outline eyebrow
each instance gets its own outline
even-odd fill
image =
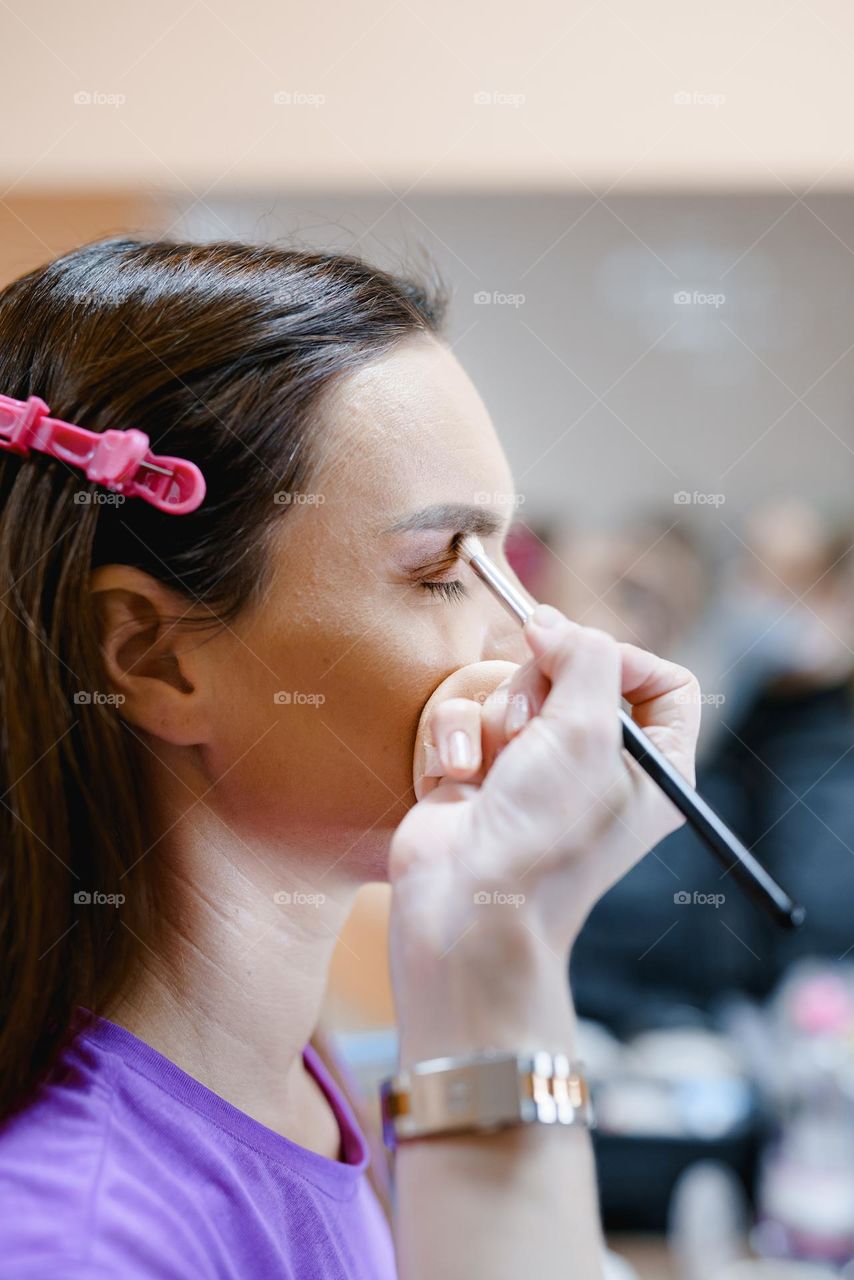
[[[505,524],[505,518],[483,506],[457,503],[444,503],[424,508],[401,518],[386,529],[385,533],[448,529],[456,533],[473,533],[479,536],[489,536],[501,532]]]

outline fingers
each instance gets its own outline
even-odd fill
[[[623,643],[620,647],[622,666],[622,695],[631,704],[633,719],[666,753],[693,785],[695,771],[694,756],[701,718],[700,686],[695,676],[686,668],[667,661],[634,645]]]
[[[609,758],[617,759],[623,743],[618,715],[621,689],[621,655],[617,642],[604,632],[575,624],[551,606],[538,605],[531,620],[526,624],[525,632],[541,675],[547,678],[549,688],[541,707],[540,718],[559,742],[573,755],[584,754],[592,765]]]
[[[538,671],[533,661],[505,679],[482,701],[465,698],[450,698],[434,707],[430,722],[431,744],[426,744],[427,762],[424,773],[416,785],[416,797],[420,799],[438,786],[440,778],[480,782],[506,744],[539,709],[548,689],[548,680]]]
[[[622,696],[650,723],[665,723],[651,718],[651,710],[657,703],[661,712],[672,717],[674,707],[690,703],[699,706],[699,686],[697,680],[688,669],[665,660],[648,651],[628,643],[621,643],[619,647],[622,659]]]
[[[557,610],[540,604],[524,630],[534,656],[500,683],[483,703],[467,697],[451,697],[438,704],[432,712],[430,759],[425,775],[415,787],[419,799],[437,786],[439,777],[461,782],[481,782],[504,746],[537,716],[555,744],[606,777],[621,758],[622,734],[618,713],[622,696],[632,705],[634,719],[692,782],[700,715],[699,686],[690,671],[630,644],[619,644],[607,633],[573,623]]]
[[[619,644],[605,633],[576,625],[550,606],[539,606],[525,630],[539,669],[551,679],[551,687],[540,712],[546,722],[551,718],[565,740],[572,739],[589,750],[591,733],[602,756],[621,747],[622,735],[617,714],[621,697],[631,704],[633,718],[693,785],[695,773],[694,753],[699,730],[701,701],[699,685],[691,671],[631,644]],[[538,625],[539,619],[552,625]]]
[[[549,680],[538,668],[533,659],[518,668],[511,678],[506,679],[489,696],[483,705],[482,728],[483,772],[488,772],[499,753],[525,726],[539,711],[549,690]]]
[[[473,700],[465,698],[449,698],[435,707],[431,722],[432,733],[436,756],[435,766],[443,776],[458,780],[467,779],[479,771],[482,760],[481,737],[481,706]]]
[[[508,683],[505,711],[502,724],[502,731],[506,742],[514,737],[532,717],[539,713],[549,692],[551,682],[535,660],[532,659],[518,668]]]
[[[413,747],[413,784],[417,798],[436,787],[438,778],[444,776],[444,768],[440,761],[434,738],[434,717],[438,706],[454,699],[461,699],[475,703],[482,709],[486,695],[503,681],[507,681],[516,670],[518,664],[502,660],[492,659],[468,664],[449,673],[435,688],[423,706],[416,729]]]

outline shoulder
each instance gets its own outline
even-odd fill
[[[60,1232],[83,1222],[82,1210],[87,1206],[96,1187],[109,1137],[112,1109],[112,1086],[107,1062],[99,1062],[83,1043],[76,1042],[65,1051],[49,1080],[44,1082],[26,1106],[5,1120],[0,1128],[0,1189],[6,1210],[0,1230],[0,1245],[6,1247],[8,1235],[20,1236],[37,1217],[42,1222],[52,1222]]]
[[[159,1248],[170,1228],[169,1198],[176,1213],[183,1207],[173,1188],[164,1196],[162,1162],[167,1153],[148,1149],[145,1130],[128,1105],[129,1092],[120,1060],[80,1036],[69,1044],[52,1074],[25,1107],[0,1124],[0,1200],[4,1207],[0,1229],[0,1254],[21,1280],[94,1280],[116,1274],[112,1259],[122,1258],[124,1280],[155,1274],[167,1277],[173,1274]],[[126,1264],[129,1257],[141,1259],[138,1273]]]

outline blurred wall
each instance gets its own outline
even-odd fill
[[[0,34],[6,50],[0,95],[4,131],[0,183],[25,178],[33,186],[101,183],[201,190],[212,186],[395,187],[567,188],[721,186],[782,188],[782,183],[840,186],[854,176],[850,134],[854,8],[844,0],[718,0],[713,6],[696,0],[533,0],[522,8],[479,0],[353,0],[346,4],[284,4],[271,0],[155,0],[134,9],[100,0],[28,0],[27,6],[0,5]]]
[[[51,193],[23,190],[9,191],[0,198],[0,283],[5,283],[83,242],[100,236],[135,230],[144,232],[163,220],[160,210],[144,194],[127,191],[81,190]]]
[[[727,551],[734,550],[738,515],[764,498],[793,491],[814,499],[832,515],[850,512],[854,449],[854,199],[845,193],[798,200],[772,195],[662,195],[609,197],[603,200],[566,193],[410,195],[401,209],[384,195],[293,195],[279,190],[263,198],[207,201],[178,216],[173,203],[163,212],[178,232],[205,237],[227,234],[298,241],[366,253],[387,266],[418,265],[421,248],[427,248],[454,290],[450,331],[456,352],[483,393],[511,459],[526,519],[553,517],[602,527],[653,509],[706,531]]]

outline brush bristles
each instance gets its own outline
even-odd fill
[[[485,557],[485,552],[480,540],[476,535],[469,533],[462,537],[457,547],[458,556],[468,563],[476,556]]]

